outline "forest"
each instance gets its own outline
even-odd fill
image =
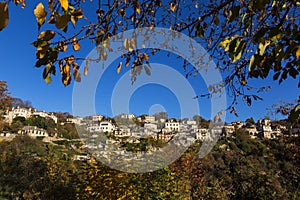
[[[92,158],[90,162],[80,161],[71,158],[75,153],[70,144],[56,145],[50,144],[25,136],[20,136],[11,141],[0,141],[0,199],[106,199],[299,199],[300,193],[299,177],[300,167],[300,140],[296,137],[290,137],[273,140],[254,140],[242,131],[237,131],[232,138],[222,138],[211,152],[202,159],[196,157],[202,142],[196,143],[189,148],[180,159],[168,166],[154,172],[142,173],[126,173],[112,169]]]

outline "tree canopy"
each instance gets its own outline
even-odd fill
[[[264,79],[270,76],[280,84],[289,77],[295,79],[299,78],[300,64],[300,33],[299,28],[300,0],[219,0],[215,1],[171,0],[167,1],[155,0],[137,1],[119,0],[95,1],[95,13],[86,12],[85,0],[49,0],[47,3],[43,1],[37,4],[33,12],[36,18],[39,33],[32,44],[36,49],[36,67],[43,68],[43,77],[47,83],[51,82],[51,76],[56,74],[56,68],[61,72],[62,82],[66,87],[72,80],[81,81],[81,76],[78,63],[85,62],[84,75],[88,75],[89,63],[93,61],[103,61],[107,59],[107,55],[111,49],[108,39],[117,34],[133,28],[152,27],[162,27],[186,34],[201,44],[216,62],[218,68],[225,77],[223,82],[219,86],[225,87],[233,99],[233,104],[227,108],[237,115],[234,105],[239,99],[244,101],[249,105],[255,100],[261,100],[257,92],[267,91],[271,87],[265,86],[256,89],[249,84],[249,79]],[[120,72],[122,65],[131,66],[133,80],[143,70],[137,66],[150,62],[151,56],[156,50],[151,52],[135,48],[135,41],[125,39],[124,46],[129,51],[121,57],[125,60],[116,67],[116,72]],[[25,0],[7,0],[0,3],[0,30],[6,27],[9,19],[8,15],[9,3],[13,3],[25,8]],[[100,56],[94,60],[77,56],[81,49],[81,44],[84,40],[94,44]],[[185,70],[187,77],[198,74],[198,70],[182,59],[182,65]],[[218,86],[211,86],[208,91],[212,93],[218,90]],[[300,107],[298,104],[293,111],[296,117]],[[146,74],[150,74],[150,69],[145,67]],[[300,88],[300,82],[294,81]],[[75,32],[70,26],[76,27]]]
[[[4,110],[11,106],[12,102],[12,98],[13,99],[10,95],[10,92],[9,92],[7,83],[4,81],[0,81],[0,111],[6,111]],[[0,117],[1,115],[3,113],[0,113]]]

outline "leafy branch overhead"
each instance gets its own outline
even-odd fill
[[[113,50],[108,39],[117,34],[129,29],[145,27],[164,27],[187,35],[193,38],[201,44],[213,58],[224,77],[224,82],[219,85],[226,88],[234,100],[242,98],[249,106],[253,100],[259,99],[256,93],[262,90],[269,90],[268,85],[257,88],[251,87],[249,80],[258,78],[264,79],[270,76],[280,84],[289,77],[295,79],[299,87],[300,55],[300,32],[299,28],[300,0],[235,0],[199,1],[189,0],[184,2],[179,0],[147,0],[142,1],[136,0],[112,0],[87,2],[78,0],[48,0],[50,1],[37,3],[33,12],[36,18],[39,34],[33,44],[36,48],[36,67],[44,67],[43,77],[47,83],[51,83],[51,76],[55,74],[55,69],[59,68],[63,85],[69,85],[72,79],[80,81],[80,75],[78,70],[79,62],[85,62],[84,75],[88,75],[89,63],[94,61],[98,62],[106,60],[109,52]],[[124,47],[127,51],[122,57],[122,61],[116,68],[116,72],[120,73],[123,65],[126,67],[131,66],[131,72],[133,82],[143,69],[149,76],[151,72],[149,61],[158,49],[136,49],[134,40],[127,38],[124,42]],[[9,17],[8,12],[10,2],[25,7],[25,0],[6,1],[0,2],[0,31],[7,26]],[[84,41],[88,41],[96,46],[99,54],[99,58],[80,58],[80,51]],[[187,77],[197,75],[198,70],[182,59]],[[215,89],[220,86],[210,86]],[[234,106],[230,107],[234,112]]]

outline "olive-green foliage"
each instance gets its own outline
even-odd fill
[[[0,197],[11,199],[17,198],[24,199],[147,199],[251,199],[298,199],[300,195],[299,175],[300,169],[300,138],[282,138],[275,140],[252,140],[245,132],[240,131],[235,133],[233,137],[220,139],[211,152],[201,160],[196,157],[202,142],[195,143],[175,162],[157,171],[141,174],[127,173],[114,170],[92,158],[92,162],[73,161],[72,158],[75,153],[70,144],[58,145],[52,145],[24,136],[17,137],[12,142],[0,142]]]

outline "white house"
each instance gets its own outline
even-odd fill
[[[192,120],[184,120],[183,119],[182,124],[187,125],[195,125],[198,123],[196,121]]]
[[[153,116],[145,116],[145,119],[143,121],[146,123],[155,123],[156,121],[155,122],[155,117]]]
[[[249,135],[252,139],[253,139],[257,138],[259,131],[258,133],[257,129],[255,125],[252,125],[252,126],[245,128],[245,130]]]
[[[120,126],[118,129],[114,130],[114,136],[119,137],[127,137],[131,136],[131,132],[130,128],[124,126]]]
[[[114,124],[109,121],[101,121],[100,123],[96,125],[92,125],[87,128],[89,131],[94,132],[94,131],[97,132],[109,132],[109,133],[113,132],[116,128]]]
[[[199,128],[196,132],[196,139],[201,141],[205,140],[209,140],[211,139],[210,134],[208,130],[208,129],[203,128]]]
[[[50,114],[44,111],[39,111],[35,110],[31,115],[35,115],[46,118],[50,118],[54,120],[55,124],[56,123],[58,122],[58,118],[52,113]]]
[[[232,122],[232,125],[236,127],[238,129],[242,128],[245,124],[243,121],[234,121],[236,122]]]
[[[120,115],[121,119],[127,119],[131,120],[136,117],[135,116],[134,114],[133,114],[122,114]]]
[[[35,126],[26,126],[24,127],[20,130],[18,132],[19,134],[28,135],[32,137],[39,137],[37,136],[45,137],[49,137],[49,136],[46,130],[39,128]]]
[[[263,120],[259,120],[258,127],[259,130],[263,132],[270,132],[272,131],[271,126],[271,121],[268,119],[261,119]]]
[[[31,108],[27,109],[28,108],[22,108],[18,107],[16,108],[12,108],[12,110],[11,111],[7,111],[5,117],[7,122],[11,124],[14,118],[19,117],[24,117],[25,119],[29,118],[32,114],[32,110]]]
[[[95,121],[100,121],[105,117],[101,115],[94,115],[93,117],[92,115],[92,120]]]
[[[234,125],[230,124],[225,124],[227,125],[223,125],[225,126],[223,127],[226,133],[226,134],[230,134],[234,133],[235,129]]]
[[[180,131],[180,125],[178,121],[174,119],[170,119],[165,122],[165,127],[164,127],[168,132],[177,131],[177,132]]]
[[[76,117],[72,118],[67,118],[66,122],[67,120],[67,123],[71,123],[78,124],[78,125],[82,124],[83,118],[81,117]]]
[[[32,116],[33,115],[37,115],[45,118],[49,118],[53,119],[56,124],[58,120],[56,116],[52,113],[50,114],[44,111],[37,111],[36,109],[28,108],[22,108],[18,107],[16,108],[12,108],[12,110],[6,112],[5,118],[8,123],[12,123],[13,119],[17,117],[24,117],[26,119]]]
[[[149,133],[158,132],[158,129],[157,124],[147,123],[145,124],[144,125],[144,131],[145,133]]]
[[[169,131],[164,130],[165,128],[160,132],[159,132],[157,136],[159,140],[164,140],[162,141],[168,142],[173,138],[174,134],[171,132],[167,132]]]

